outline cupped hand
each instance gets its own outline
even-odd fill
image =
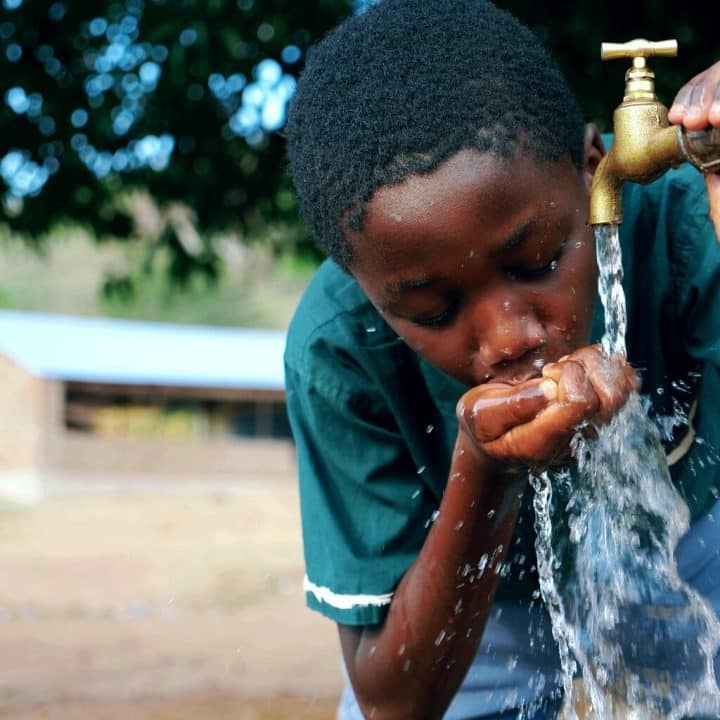
[[[473,388],[464,394],[456,408],[461,427],[484,454],[508,465],[527,465],[540,468],[565,461],[569,458],[569,441],[579,427],[587,423],[600,424],[607,422],[626,401],[631,392],[640,389],[636,372],[619,356],[606,357],[598,344],[578,350],[554,363],[549,363],[543,368],[542,376],[517,385],[490,383]]]

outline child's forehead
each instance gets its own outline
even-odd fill
[[[386,229],[396,224],[399,230],[405,226],[416,224],[420,227],[436,224],[439,213],[447,223],[464,214],[484,215],[499,222],[525,214],[524,206],[531,206],[526,212],[535,214],[548,207],[556,207],[566,191],[574,186],[578,179],[578,174],[570,161],[539,162],[531,157],[518,155],[512,158],[501,158],[494,154],[470,149],[463,149],[450,156],[428,173],[409,175],[399,182],[379,187],[367,203],[364,215],[364,230],[372,232],[374,226],[379,223]]]
[[[474,250],[478,259],[487,252],[509,251],[521,246],[525,235],[540,235],[566,225],[583,212],[587,201],[580,185],[580,175],[570,160],[551,163],[539,163],[529,159],[519,162],[472,150],[464,150],[454,154],[430,173],[409,176],[399,183],[383,186],[372,196],[365,209],[361,231],[349,236],[355,255],[361,261],[370,255],[385,264],[402,268],[409,256],[428,257],[442,249],[468,254]]]

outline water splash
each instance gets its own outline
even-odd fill
[[[679,577],[673,554],[678,541],[689,527],[689,511],[671,481],[658,427],[650,420],[638,394],[634,393],[608,425],[578,432],[571,444],[577,467],[532,478],[541,594],[550,614],[564,674],[565,718],[575,720],[573,678],[581,674],[589,705],[588,720],[679,718],[698,713],[720,718],[720,695],[712,663],[720,645],[720,624],[708,603]],[[622,285],[622,261],[616,225],[596,230],[600,296],[605,310],[606,331],[602,344],[605,353],[625,353],[625,300]]]

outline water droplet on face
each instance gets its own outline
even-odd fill
[[[490,509],[487,514],[487,517],[491,519],[495,516],[496,512],[494,509]]]
[[[372,333],[376,332],[376,327],[372,326],[365,329],[367,333]]]
[[[558,262],[557,260],[553,260],[550,264],[550,270],[554,271],[558,266]]]
[[[545,363],[544,359],[540,358],[533,360],[532,365],[534,368],[539,370],[542,369]]]
[[[405,652],[406,648],[406,646],[407,645],[403,644],[399,647],[398,652],[398,656],[402,656]]]
[[[426,521],[424,525],[426,529],[430,527],[430,526],[435,520],[437,511],[435,511]]]
[[[411,498],[412,499],[413,499],[417,498],[420,494],[421,490],[419,489],[417,489],[412,493]]]
[[[574,287],[571,287],[571,293],[574,295],[576,295],[576,291]]]
[[[426,467],[426,466],[423,465],[417,469],[417,474],[421,474],[425,471]]]
[[[456,524],[454,529],[457,531],[461,529],[463,527],[464,523],[465,522],[461,520]]]
[[[431,424],[429,424],[426,428],[425,432],[428,434],[432,433],[434,429],[434,426]]]
[[[391,217],[394,221],[399,223],[403,221],[403,217],[399,214],[395,213],[391,213]]]
[[[503,307],[506,312],[510,310],[511,304],[509,300],[505,300],[503,303]]]
[[[403,672],[406,673],[410,670],[411,665],[411,661],[409,659],[405,661],[403,665]]]
[[[446,635],[446,631],[444,629],[439,632],[439,633],[435,640],[435,645],[438,646],[441,644],[444,639]]]
[[[475,252],[472,248],[469,252],[468,257],[471,258],[475,256]]]
[[[583,247],[584,243],[583,241],[579,241],[575,243],[575,247],[578,248],[579,248]]]

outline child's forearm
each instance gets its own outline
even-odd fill
[[[359,628],[340,627],[344,657],[357,699],[366,717],[381,720],[392,718],[438,718],[442,716],[470,666],[483,632],[499,577],[498,566],[503,560],[512,535],[526,478],[484,456],[462,430],[458,436],[447,485],[437,517],[420,554],[395,591],[388,615],[382,626]]]

